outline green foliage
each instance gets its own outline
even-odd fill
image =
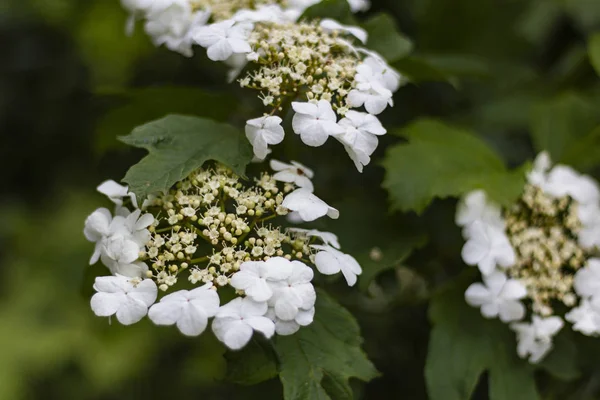
[[[596,167],[600,164],[600,128],[596,128],[589,134],[573,142],[565,151],[561,161],[582,171],[590,170]]]
[[[115,98],[117,105],[111,108],[98,123],[96,129],[96,150],[102,153],[119,145],[117,137],[129,134],[135,127],[150,121],[158,119],[168,114],[179,114],[209,117],[215,121],[224,122],[235,108],[236,101],[234,97],[229,94],[221,93],[214,93],[195,88],[179,87],[149,87],[131,89],[114,93],[106,93],[106,98],[111,99]]]
[[[357,323],[352,315],[332,299],[324,291],[318,290],[317,297],[315,320],[310,326],[301,329],[294,335],[276,338],[275,347],[280,359],[280,377],[284,390],[285,400],[324,399],[353,399],[353,393],[348,381],[353,377],[367,382],[378,376],[378,372],[365,355],[361,349],[362,340]]]
[[[580,95],[569,92],[539,103],[532,110],[531,128],[532,136],[537,151],[548,150],[553,160],[560,161],[565,153],[571,151],[570,146],[579,139],[590,133],[600,120],[600,113],[597,106],[592,104]]]
[[[392,63],[405,57],[412,51],[413,47],[412,41],[399,32],[397,28],[394,19],[388,14],[381,13],[374,16],[365,22],[363,26],[369,35],[368,40],[368,45],[369,49],[376,51],[386,59],[388,63]]]
[[[189,175],[193,170],[201,166],[208,160],[216,160],[228,166],[240,176],[245,176],[245,167],[251,161],[253,152],[246,138],[235,128],[226,124],[217,123],[209,119],[175,115],[170,115],[165,118],[148,123],[133,130],[131,135],[120,138],[126,144],[148,150],[149,154],[137,164],[131,167],[123,180],[129,184],[131,190],[140,198],[144,198],[149,194],[167,190],[178,181]]]
[[[520,193],[524,183],[525,175],[522,169],[509,171],[495,152],[490,149],[485,143],[468,131],[446,125],[436,120],[422,119],[397,132],[399,136],[404,137],[409,141],[389,148],[383,163],[386,170],[386,175],[383,185],[389,192],[392,208],[397,210],[422,212],[435,197],[459,196],[469,191],[480,188],[485,190],[494,200],[502,204],[510,204]]]
[[[540,367],[547,371],[548,373],[561,380],[568,381],[574,380],[580,377],[581,373],[577,364],[578,357],[576,345],[573,340],[573,335],[570,330],[564,329],[553,339],[553,349],[540,363]]]
[[[592,35],[588,40],[588,50],[591,63],[595,69],[598,75],[600,76],[600,32],[599,32]]]
[[[478,310],[467,305],[462,295],[467,286],[464,278],[441,289],[433,298],[430,305],[429,316],[433,325],[425,371],[428,393],[431,400],[462,400],[470,398],[481,376],[487,370],[489,374],[489,395],[491,400],[534,400],[539,398],[535,385],[532,367],[524,361],[517,358],[514,335],[507,326],[496,320],[492,321],[483,319]]]
[[[344,24],[355,24],[356,20],[346,0],[324,0],[319,3],[315,4],[307,9],[304,12],[300,19],[305,20],[320,19],[329,18],[334,19]]]
[[[278,372],[275,352],[270,342],[261,339],[260,337],[254,336],[249,344],[241,350],[237,351],[228,351],[225,355],[227,362],[227,369],[226,380],[233,383],[244,385],[253,385],[268,380],[277,376]]]

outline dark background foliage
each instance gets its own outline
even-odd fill
[[[210,117],[240,126],[256,109],[256,98],[225,83],[225,70],[199,53],[190,59],[153,47],[140,29],[130,39],[123,34],[126,15],[117,0],[4,0],[0,6],[0,163],[2,175],[0,197],[0,399],[128,399],[132,398],[223,399],[281,398],[281,386],[275,378],[252,387],[233,384],[221,348],[209,334],[199,339],[183,339],[175,329],[157,329],[146,321],[127,329],[94,317],[88,306],[90,267],[86,265],[92,247],[82,237],[83,218],[104,201],[93,189],[105,178],[119,178],[145,153],[126,147],[115,139],[135,126],[172,112]],[[395,106],[382,114],[383,123],[391,133],[422,117],[438,118],[476,133],[512,167],[534,158],[536,149],[548,148],[556,159],[566,158],[593,172],[600,152],[598,141],[565,155],[569,137],[588,134],[600,121],[600,81],[594,69],[593,33],[600,30],[600,1],[588,0],[373,0],[373,9],[360,20],[384,11],[393,16],[397,28],[414,43],[413,53],[393,64],[414,81],[397,92]],[[441,286],[466,270],[460,259],[461,234],[453,223],[455,199],[436,200],[420,215],[387,211],[401,208],[402,193],[389,195],[381,188],[385,172],[382,162],[386,149],[402,140],[393,133],[384,137],[372,164],[358,175],[342,148],[331,143],[319,149],[306,148],[291,134],[274,152],[275,158],[299,160],[317,170],[315,182],[319,195],[341,210],[342,219],[319,226],[339,233],[344,249],[355,256],[365,267],[365,277],[356,289],[329,282],[328,288],[358,319],[365,340],[364,349],[383,375],[366,385],[355,383],[355,397],[369,399],[428,399],[424,374],[431,329],[428,317],[428,301]],[[541,399],[594,399],[600,392],[599,346],[589,340],[578,358],[583,373],[560,380],[538,370],[536,377]],[[415,159],[405,172],[418,183],[429,159]],[[476,382],[475,399],[488,399],[488,380],[485,374]],[[449,370],[461,364],[460,351],[447,352]],[[375,262],[368,256],[374,249],[382,251],[383,261]],[[392,174],[396,164],[388,159],[384,164]],[[444,180],[460,180],[460,176],[444,176]],[[508,398],[492,391],[492,399]]]

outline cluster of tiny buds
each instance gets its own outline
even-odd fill
[[[287,1],[283,0],[191,0],[192,10],[210,10],[213,22],[216,22],[229,19],[234,16],[237,11],[242,10],[247,10],[256,9],[264,5],[278,4],[285,8]]]
[[[179,275],[185,270],[189,270],[188,280],[193,284],[213,282],[215,290],[230,284],[230,277],[240,269],[241,264],[247,261],[265,261],[272,257],[284,257],[288,259],[311,260],[310,240],[307,236],[272,226],[266,222],[276,217],[286,215],[289,211],[282,206],[284,194],[295,189],[295,184],[276,182],[271,175],[265,173],[247,189],[230,170],[220,167],[208,170],[197,170],[166,194],[154,197],[149,202],[148,211],[155,215],[155,223],[150,227],[151,237],[140,259],[150,267],[145,277],[154,279],[161,290],[165,291],[177,283]]]
[[[309,101],[327,100],[340,115],[344,115],[349,109],[345,99],[352,88],[357,66],[361,57],[351,49],[348,39],[339,37],[339,32],[325,30],[316,23],[303,22],[282,24],[274,23],[264,23],[258,24],[248,40],[254,51],[256,63],[260,66],[258,70],[252,71],[239,81],[241,86],[261,91],[261,98],[265,106],[272,106],[275,110],[282,110],[282,104],[295,98],[300,94],[304,94]]]
[[[581,225],[577,212],[577,205],[570,197],[554,198],[546,194],[538,187],[527,184],[520,200],[504,214],[509,238],[517,256],[517,262],[506,271],[510,277],[520,280],[527,288],[528,296],[531,300],[533,311],[543,316],[549,316],[554,313],[553,302],[558,301],[569,307],[573,307],[578,302],[573,287],[575,272],[584,266],[588,255],[577,243],[577,233]]]

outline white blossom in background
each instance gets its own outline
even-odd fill
[[[282,206],[291,211],[297,212],[301,219],[306,222],[310,222],[327,215],[328,216],[333,219],[339,218],[339,211],[332,207],[316,196],[309,190],[304,188],[299,188],[286,196],[283,201]]]
[[[535,160],[519,199],[509,206],[501,207],[490,200],[484,191],[478,190],[467,194],[458,204],[455,222],[461,227],[465,243],[461,255],[466,264],[479,266],[484,283],[473,283],[465,293],[465,301],[472,306],[481,307],[482,314],[489,318],[497,316],[504,322],[519,320],[526,315],[531,315],[531,323],[514,323],[510,325],[517,335],[519,356],[533,363],[539,362],[552,348],[552,338],[562,327],[565,320],[572,324],[572,329],[588,336],[600,336],[600,260],[597,256],[600,230],[600,190],[596,181],[564,165],[553,165],[548,154],[543,151]]]
[[[249,35],[253,28],[253,24],[231,20],[227,20],[209,25],[200,27],[195,30],[192,35],[194,41],[203,47],[207,48],[207,54],[210,59],[214,61],[224,61],[234,54],[242,53],[243,54],[250,53],[252,50],[248,42]]]
[[[288,183],[293,183],[299,187],[312,191],[314,191],[314,187],[311,180],[314,176],[314,172],[307,167],[295,161],[293,161],[289,164],[276,160],[272,159],[269,164],[272,170],[277,172],[272,176],[275,180]]]
[[[157,325],[176,325],[180,332],[187,336],[198,336],[206,329],[208,322],[208,318],[215,316],[219,309],[220,300],[216,291],[211,290],[213,284],[209,283],[190,291],[182,290],[167,295],[151,307],[148,313],[149,318]]]
[[[531,323],[515,323],[511,324],[511,328],[517,333],[517,354],[522,358],[528,358],[529,362],[534,364],[539,362],[552,348],[553,342],[553,337],[562,329],[564,322],[561,318],[557,317],[540,318],[539,316],[533,315]]]
[[[338,125],[336,113],[333,110],[330,102],[321,99],[317,104],[311,103],[293,102],[292,107],[295,112],[292,122],[293,129],[296,134],[300,135],[302,141],[306,144],[313,147],[318,147],[324,144],[330,136],[344,133],[344,128]]]
[[[256,302],[249,298],[237,298],[219,308],[211,327],[217,338],[232,350],[237,350],[243,348],[250,340],[254,331],[260,332],[267,338],[272,337],[275,332],[275,326],[273,321],[265,316],[268,310],[267,302]]]
[[[341,272],[346,280],[349,286],[353,286],[357,281],[357,276],[362,273],[362,269],[354,257],[344,253],[330,246],[316,245],[311,245],[311,247],[319,251],[315,256],[315,264],[320,273],[327,275],[332,275]]]
[[[465,293],[465,298],[468,304],[475,307],[480,307],[482,315],[487,318],[494,318],[499,317],[502,322],[520,321],[525,315],[525,307],[519,300],[523,299],[527,294],[525,286],[519,280],[508,279],[504,273],[500,272],[496,272],[483,277],[484,284],[479,283],[475,283],[470,286]]]
[[[259,118],[247,121],[245,132],[248,139],[253,146],[255,156],[259,159],[265,159],[269,152],[268,146],[278,144],[283,141],[285,134],[283,127],[281,126],[282,118],[275,116],[264,116]]]
[[[109,317],[115,314],[118,321],[124,325],[130,325],[140,321],[147,313],[150,306],[156,301],[157,293],[157,288],[155,283],[151,280],[147,279],[143,280],[118,275],[114,276],[97,277],[95,281],[94,288],[97,293],[91,298],[91,307],[96,316]]]

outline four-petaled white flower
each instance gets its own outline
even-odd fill
[[[345,117],[339,123],[345,130],[344,134],[335,135],[335,138],[343,144],[350,157],[354,161],[359,172],[362,172],[364,166],[370,162],[370,157],[378,146],[378,140],[377,136],[384,135],[387,131],[383,127],[377,117],[370,114],[351,110],[345,113]]]
[[[364,106],[369,114],[377,115],[384,111],[388,105],[393,106],[392,91],[386,88],[381,75],[374,71],[372,67],[362,62],[357,68],[355,79],[357,83],[356,88],[351,90],[348,95],[347,100],[348,104],[354,108]]]
[[[268,145],[273,145],[281,143],[283,141],[285,134],[283,127],[281,126],[282,118],[275,116],[264,116],[259,118],[248,120],[246,124],[245,131],[248,140],[252,143],[255,156],[259,159],[264,159],[269,153]]]
[[[268,282],[281,281],[288,278],[292,273],[293,268],[290,261],[282,257],[273,257],[266,261],[249,261],[245,262],[240,266],[240,270],[231,277],[231,286],[239,290],[244,290],[247,296],[258,302],[263,302],[269,300],[273,294],[273,290]]]
[[[268,307],[266,302],[256,302],[247,296],[246,298],[236,298],[219,309],[212,324],[212,329],[218,339],[231,349],[236,350],[240,349],[248,343],[252,336],[254,330],[261,332],[267,338],[272,337],[275,331],[274,322],[264,315],[267,313]]]
[[[125,236],[120,234],[115,234],[106,238],[102,249],[101,258],[102,263],[114,274],[118,274],[129,277],[141,277],[144,272],[148,269],[147,265],[142,261],[138,261],[140,248],[136,242]]]
[[[157,287],[153,280],[149,279],[141,280],[135,278],[133,279],[120,275],[112,276],[96,277],[94,287],[97,292],[91,299],[91,307],[96,316],[109,317],[116,314],[117,320],[124,325],[129,325],[139,321],[148,313],[148,308],[156,301],[157,293]]]
[[[171,325],[176,324],[177,328],[186,336],[197,336],[204,332],[208,323],[208,318],[215,316],[219,309],[219,297],[216,291],[211,289],[213,284],[209,283],[190,291],[181,290],[168,295],[162,298],[159,303],[154,304],[150,309],[148,313],[149,318],[157,325]]]
[[[598,304],[594,304],[589,300],[585,299],[580,303],[579,307],[573,308],[570,312],[565,315],[565,319],[573,324],[573,330],[578,331],[587,336],[596,336],[600,334],[600,309]]]
[[[574,287],[577,294],[583,297],[591,298],[594,297],[600,299],[600,258],[591,258],[587,261],[587,265],[576,272],[574,280]]]
[[[306,102],[293,102],[292,107],[295,112],[292,122],[293,129],[295,133],[300,135],[302,141],[306,144],[313,147],[318,147],[324,144],[330,135],[343,134],[345,129],[338,124],[336,115],[333,110],[330,102],[323,100],[319,100],[317,104]]]
[[[384,58],[377,53],[372,51],[365,51],[365,49],[361,49],[360,52],[364,52],[369,55],[363,60],[363,64],[368,65],[371,69],[373,76],[377,78],[385,88],[391,91],[392,93],[397,91],[402,83],[402,77],[399,72],[398,72],[388,65]]]
[[[538,363],[552,348],[552,338],[562,329],[564,322],[561,318],[555,316],[546,318],[542,318],[533,314],[531,323],[515,323],[511,324],[511,328],[517,333],[517,353],[522,358],[528,358],[530,363]]]
[[[363,44],[367,42],[368,36],[367,32],[363,29],[359,27],[355,26],[349,26],[341,24],[333,19],[326,18],[320,21],[320,27],[324,29],[327,32],[337,31],[351,34],[362,42]]]
[[[461,199],[457,207],[457,211],[455,221],[458,226],[464,227],[463,232],[463,236],[468,239],[470,234],[470,227],[473,222],[479,221],[486,225],[490,225],[499,229],[504,229],[505,224],[502,218],[500,207],[488,201],[486,193],[482,190],[476,190],[469,193]]]
[[[299,187],[312,191],[315,190],[311,181],[314,175],[313,171],[307,167],[295,161],[291,161],[291,164],[284,163],[280,161],[272,159],[270,162],[270,168],[277,172],[273,175],[274,179],[282,182],[293,183]]]
[[[282,206],[292,211],[296,211],[302,220],[306,222],[310,222],[326,215],[333,219],[337,219],[339,216],[339,211],[326,203],[313,194],[310,190],[304,188],[300,188],[285,196]]]
[[[341,271],[349,286],[353,286],[357,281],[357,275],[362,274],[362,269],[354,257],[344,253],[330,246],[318,245],[311,245],[311,247],[320,250],[315,256],[314,263],[318,270],[325,275],[332,275],[340,272]]]
[[[207,56],[214,61],[223,61],[228,59],[232,54],[239,53],[250,53],[252,49],[248,42],[249,36],[253,28],[253,24],[244,22],[238,23],[231,19],[198,28],[193,32],[193,39],[200,45],[207,48]]]
[[[119,207],[123,205],[123,198],[128,197],[130,198],[133,205],[137,208],[137,203],[135,194],[129,191],[127,186],[123,186],[112,180],[107,180],[101,184],[97,187],[97,191],[105,195],[114,203]]]
[[[316,292],[311,282],[314,276],[313,270],[299,261],[291,261],[292,272],[287,279],[272,283],[273,291],[273,296],[269,299],[268,303],[273,309],[277,318],[283,321],[294,321],[300,311],[307,311],[313,308],[316,300]]]
[[[479,221],[475,221],[469,225],[468,239],[463,248],[461,254],[464,261],[469,265],[477,265],[483,275],[488,275],[494,272],[497,266],[508,268],[516,262],[516,254],[503,230]]]
[[[466,302],[470,305],[476,307],[480,307],[482,315],[487,318],[494,318],[499,316],[500,320],[504,322],[517,321],[522,319],[525,314],[525,307],[519,300],[525,297],[527,293],[525,286],[519,280],[508,279],[504,273],[498,271],[483,277],[484,285],[480,283],[474,283],[466,290],[465,295]]]

